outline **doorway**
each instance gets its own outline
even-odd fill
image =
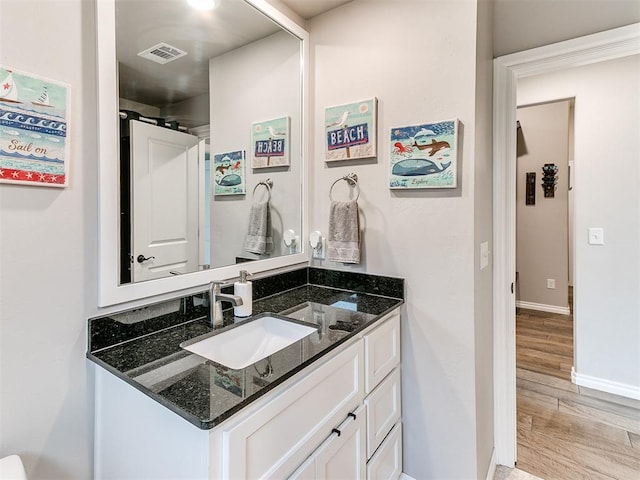
[[[515,165],[512,159],[516,157],[516,88],[518,79],[633,55],[640,53],[640,36],[637,26],[632,25],[610,31],[502,57],[495,60],[494,79],[494,190],[494,264],[494,396],[496,460],[498,464],[514,467],[516,457],[516,403],[515,332],[515,227]]]
[[[570,186],[568,181],[573,127],[571,111],[573,98],[519,106],[517,110],[516,208],[516,307],[565,315],[570,313],[568,301],[570,243],[571,221],[569,203]]]

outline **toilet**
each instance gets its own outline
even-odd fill
[[[27,480],[26,473],[22,461],[18,455],[11,455],[0,459],[0,480]]]

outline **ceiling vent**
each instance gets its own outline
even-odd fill
[[[165,43],[159,43],[139,53],[137,55],[160,64],[165,64],[184,56],[188,53],[177,48]]]

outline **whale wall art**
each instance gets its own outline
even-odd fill
[[[242,195],[246,193],[245,180],[245,153],[242,149],[237,151],[215,154],[213,158],[212,174],[214,195]]]
[[[328,162],[332,161],[360,159],[373,157],[377,155],[376,144],[377,100],[375,97],[369,99],[342,105],[334,106],[325,108],[325,160]]]
[[[25,185],[55,187],[64,187],[68,185],[69,148],[68,133],[69,89],[68,85],[0,65],[0,182]]]
[[[457,169],[458,119],[392,128],[390,134],[390,171],[389,188],[394,189],[453,188],[457,188]]]

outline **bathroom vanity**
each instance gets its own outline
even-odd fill
[[[89,359],[99,366],[96,370],[96,478],[193,478],[232,479],[267,478],[398,478],[402,470],[400,355],[400,309],[404,296],[404,282],[400,279],[306,267],[254,282],[254,315],[268,312],[316,327],[315,332],[261,360],[236,371],[181,348],[192,339],[213,334],[204,309],[188,302],[198,303],[199,295],[118,314],[89,320]],[[238,327],[229,309],[221,333]]]
[[[224,1],[214,15],[194,16],[180,0],[166,1],[150,15],[143,2],[101,0],[96,3],[99,132],[99,306],[112,308],[149,298],[169,298],[175,291],[187,296],[89,320],[88,359],[95,364],[95,478],[123,479],[376,478],[397,478],[401,473],[400,308],[404,300],[404,283],[401,279],[304,267],[311,260],[305,244],[309,234],[307,207],[311,128],[308,32],[266,0]],[[264,314],[311,326],[311,333],[263,358],[236,363],[208,358],[182,348],[231,330],[241,331],[229,308],[222,325],[214,330],[208,324],[207,292],[194,293],[214,280],[237,278],[249,259],[253,275],[253,315]],[[284,118],[287,125],[288,159],[276,169],[241,162],[216,165],[216,153],[252,152],[256,142],[246,134],[256,131],[255,121]],[[268,184],[274,252],[245,256],[246,227],[256,186]],[[139,57],[138,46],[172,40],[187,54],[168,72]],[[167,144],[167,128],[182,127],[191,134],[189,154],[166,155],[154,146]],[[223,200],[214,188],[231,170],[244,171],[244,189]],[[139,114],[158,129],[138,137],[133,130]],[[190,90],[189,98],[174,98],[190,84],[204,86],[200,91]],[[147,87],[167,85],[148,96]],[[198,71],[207,75],[196,80],[190,76]],[[246,347],[240,335],[237,354]],[[208,160],[204,144],[212,139]],[[288,272],[264,277],[270,271]],[[200,67],[188,62],[203,59]]]

